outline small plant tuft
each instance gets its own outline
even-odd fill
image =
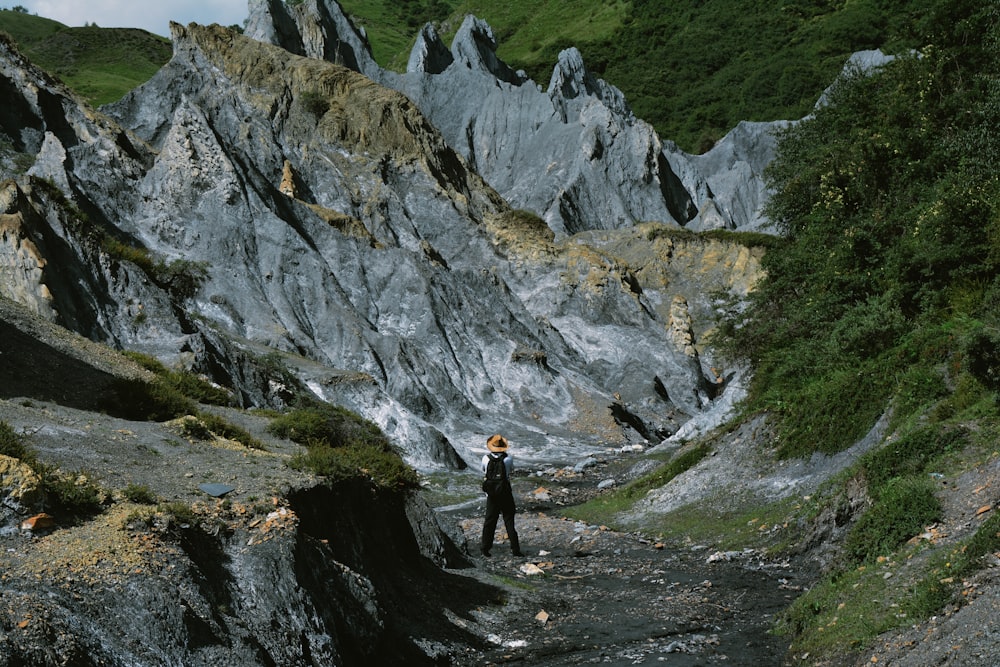
[[[123,491],[124,497],[131,502],[139,504],[150,505],[155,505],[157,501],[156,495],[148,486],[134,483],[129,483]]]

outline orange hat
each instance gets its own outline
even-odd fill
[[[487,440],[487,446],[490,451],[497,452],[505,452],[508,448],[508,442],[502,435],[496,434],[491,436]]]

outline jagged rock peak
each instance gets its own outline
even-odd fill
[[[375,62],[366,36],[354,26],[336,0],[308,0],[292,7],[281,0],[249,0],[249,16],[244,34],[253,39],[279,46],[293,53],[340,64],[376,79],[380,69]]]
[[[585,95],[598,98],[610,109],[628,118],[635,118],[625,99],[624,93],[614,86],[594,76],[586,67],[581,53],[577,48],[573,47],[560,52],[549,83],[548,94],[557,110],[565,107],[564,102]]]
[[[490,74],[502,81],[517,85],[525,82],[525,77],[514,71],[496,56],[497,43],[492,29],[487,22],[472,15],[467,15],[453,41],[451,51],[455,61],[472,70]]]
[[[442,72],[455,61],[451,52],[443,42],[432,24],[427,22],[421,30],[409,57],[407,68],[407,73],[415,73],[438,74]]]

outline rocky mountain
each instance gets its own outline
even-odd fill
[[[288,408],[290,378],[318,398],[356,411],[381,427],[410,463],[425,473],[460,470],[478,460],[486,435],[503,431],[527,468],[576,461],[594,452],[690,439],[721,423],[743,394],[742,369],[724,367],[709,342],[719,312],[753,288],[763,250],[732,231],[765,230],[762,171],[774,150],[770,124],[741,124],[705,156],[686,155],[633,115],[620,91],[591,75],[575,50],[562,53],[546,90],[498,60],[490,26],[470,16],[448,49],[429,26],[420,34],[406,73],[383,71],[335,1],[252,0],[245,36],[217,26],[172,25],[173,57],[151,80],[115,104],[95,110],[24,58],[9,41],[0,41],[0,312],[1,416],[59,467],[92,470],[115,499],[102,515],[34,542],[17,531],[40,483],[16,458],[1,455],[5,584],[0,593],[0,664],[262,664],[373,664],[446,662],[475,641],[471,609],[496,599],[497,590],[441,570],[467,564],[425,504],[413,494],[390,494],[366,484],[330,485],[286,465],[299,448],[275,437],[259,452],[221,442],[197,447],[177,435],[183,424],[136,423],[114,413],[122,380],[145,373],[111,349],[137,350],[230,390],[241,408]],[[124,488],[138,480],[179,507],[164,515],[122,500]],[[225,500],[207,500],[194,481],[227,482],[234,494]],[[227,415],[265,438],[264,416],[232,409]]]
[[[173,26],[174,57],[153,79],[101,113],[88,108],[6,47],[4,86],[14,101],[4,115],[15,158],[37,155],[27,174],[7,182],[6,213],[16,233],[7,236],[13,268],[4,292],[73,330],[115,346],[140,350],[202,373],[238,392],[246,405],[281,403],[267,379],[249,372],[255,358],[275,353],[321,397],[352,408],[381,425],[418,468],[462,467],[488,432],[504,430],[519,442],[526,455],[540,460],[609,443],[659,441],[714,405],[722,389],[740,390],[736,370],[712,369],[712,353],[699,344],[713,323],[715,305],[706,295],[723,289],[737,296],[753,284],[755,251],[734,243],[686,235],[667,210],[685,210],[688,227],[702,227],[715,193],[697,167],[713,158],[689,159],[676,171],[650,128],[630,115],[619,93],[590,77],[570,53],[556,70],[557,85],[544,95],[531,82],[510,83],[495,56],[446,68],[441,74],[375,72],[357,32],[347,32],[336,3],[304,3],[293,9],[279,3],[252,3],[247,37],[215,27]],[[501,95],[484,113],[512,126],[504,132],[459,108],[447,124],[442,101],[484,99],[454,92],[488,85]],[[409,90],[407,97],[349,68],[250,38],[283,38],[285,47],[356,65]],[[452,50],[465,58],[490,29],[470,18]],[[455,140],[458,132],[493,137],[494,147]],[[321,34],[290,30],[289,10]],[[529,142],[517,147],[526,128],[538,125]],[[589,113],[606,119],[587,130]],[[437,48],[422,39],[414,54]],[[728,171],[749,169],[737,160]]]

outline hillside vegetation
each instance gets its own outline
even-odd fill
[[[368,35],[377,62],[391,69],[404,70],[416,34],[425,23],[434,22],[448,44],[467,13],[476,15],[491,24],[499,44],[498,54],[516,69],[523,69],[544,87],[561,50],[576,46],[593,72],[622,89],[637,115],[652,124],[663,138],[673,140],[687,151],[701,153],[742,120],[796,119],[805,115],[853,51],[880,48],[894,53],[923,46],[917,26],[935,4],[934,0],[860,0],[849,4],[824,0],[784,0],[778,3],[725,0],[682,0],[665,7],[649,0],[556,0],[495,3],[478,0],[412,0],[396,3],[383,0],[343,0],[342,7]],[[40,17],[6,10],[0,12],[0,30],[12,35],[26,55],[97,105],[113,101],[151,76],[171,55],[167,40],[138,29],[72,28]]]
[[[941,497],[948,489],[934,482],[977,468],[990,468],[1000,430],[1000,183],[997,176],[1000,147],[993,132],[1000,117],[1000,7],[946,0],[922,22],[923,56],[900,58],[871,76],[850,76],[832,90],[831,105],[785,133],[769,175],[776,192],[768,212],[785,230],[785,241],[762,260],[767,275],[751,298],[751,308],[730,323],[732,349],[745,353],[755,370],[747,414],[767,412],[776,430],[778,454],[792,458],[841,451],[866,434],[883,414],[890,415],[888,443],[862,457],[826,494],[828,509],[848,504],[847,479],[862,484],[869,500],[846,536],[838,565],[788,611],[783,628],[793,636],[793,651],[833,653],[847,646],[863,650],[882,631],[910,625],[962,600],[961,583],[984,564],[983,556],[1000,550],[997,516],[971,526],[969,539],[936,550],[914,539],[945,518]],[[883,569],[894,563],[910,563],[915,570],[905,581],[886,587]]]
[[[0,31],[10,35],[29,59],[56,77],[95,106],[118,100],[128,91],[146,81],[171,57],[172,47],[167,39],[139,29],[101,28],[96,26],[68,27],[56,21],[12,10],[1,10],[0,15]]]
[[[852,52],[879,47],[894,53],[922,46],[920,32],[914,29],[936,3],[932,0],[860,0],[848,3],[825,0],[784,0],[777,2],[722,0],[681,0],[667,5],[649,0],[587,0],[487,2],[480,0],[413,0],[403,3],[388,3],[383,0],[344,0],[343,7],[367,31],[378,63],[394,69],[404,69],[416,32],[425,21],[436,21],[447,44],[467,13],[485,19],[492,27],[499,43],[498,55],[516,69],[523,69],[544,87],[560,50],[576,46],[593,72],[622,89],[637,115],[652,124],[663,138],[672,140],[690,152],[703,152],[741,120],[798,119],[807,114],[822,91],[832,81]]]

